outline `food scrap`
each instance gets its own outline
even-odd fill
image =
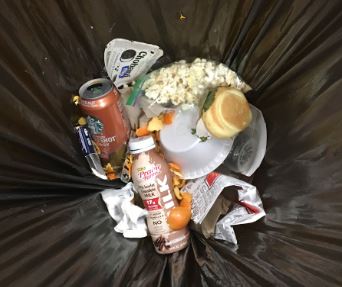
[[[182,196],[180,190],[178,186],[174,186],[173,189],[173,191],[177,199],[180,200],[182,199]]]
[[[187,17],[182,14],[182,12],[180,12],[179,20],[182,21],[186,20]]]
[[[104,167],[104,170],[108,179],[109,180],[113,180],[117,179],[117,177],[111,164],[110,163],[106,163],[108,164]]]
[[[123,182],[127,183],[131,181],[132,169],[133,156],[131,154],[127,153],[122,170],[121,175],[120,177]]]
[[[183,228],[188,225],[189,222],[191,218],[191,209],[192,197],[190,193],[187,193],[185,191],[182,195],[182,199],[179,206],[172,208],[167,218],[168,223],[172,230],[178,230]]]
[[[149,74],[149,78],[145,81],[142,87],[145,93],[145,96],[159,104],[188,105],[198,105],[203,98],[205,98],[209,91],[220,86],[230,86],[238,88],[245,92],[250,88],[238,78],[237,74],[230,69],[225,65],[219,62],[219,64],[209,60],[196,58],[191,64],[183,60],[174,63],[168,66],[152,72]]]
[[[149,131],[147,126],[142,126],[144,127],[137,128],[135,133],[137,137],[139,137],[146,136],[150,134],[150,131]]]
[[[148,122],[147,129],[149,132],[160,131],[163,127],[163,123],[161,119],[157,117],[154,117]]]
[[[80,97],[77,95],[73,95],[72,97],[72,101],[74,105],[78,106],[80,101]]]
[[[86,118],[84,117],[80,117],[78,120],[78,124],[81,126],[85,126],[87,123]]]
[[[173,173],[174,171],[178,172],[181,172],[181,167],[179,165],[175,163],[169,162],[168,164],[170,169]]]
[[[168,125],[172,124],[173,122],[174,117],[175,115],[175,111],[169,111],[164,113],[162,118],[163,120],[163,124]]]

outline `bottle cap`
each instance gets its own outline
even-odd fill
[[[145,137],[132,138],[130,139],[129,144],[130,153],[133,154],[135,154],[153,149],[154,147],[155,149],[155,144],[152,136],[143,136]]]

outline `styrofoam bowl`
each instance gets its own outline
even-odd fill
[[[203,141],[195,135],[192,134],[192,130],[196,128],[197,123],[199,116],[199,111],[195,108],[184,111],[178,111],[172,124],[164,126],[160,133],[160,141],[167,161],[176,163],[181,166],[182,174],[185,179],[192,179],[201,177],[208,174],[217,168],[225,159],[229,153],[232,147],[233,141],[232,139],[224,140],[213,138]]]

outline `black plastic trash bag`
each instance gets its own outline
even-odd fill
[[[318,1],[299,0],[295,1],[146,1],[121,0],[37,1],[1,1],[0,6],[0,167],[1,190],[0,215],[0,286],[279,286],[342,286],[342,203],[342,111],[342,11],[342,1]],[[249,99],[263,111],[268,127],[268,147],[264,162],[252,181],[261,192],[267,216],[257,223],[235,228],[240,245],[205,239],[193,231],[191,237],[191,245],[184,251],[168,256],[155,254],[150,238],[129,241],[113,231],[114,225],[98,192],[107,186],[120,187],[120,182],[107,183],[94,177],[89,170],[71,126],[73,112],[70,97],[84,81],[103,75],[103,52],[107,42],[118,37],[159,45],[172,60],[202,57],[224,61],[255,89]]]

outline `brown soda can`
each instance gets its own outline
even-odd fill
[[[127,145],[130,133],[130,127],[129,122],[122,105],[119,91],[116,88],[110,80],[103,78],[99,78],[88,81],[79,88],[80,102],[80,107],[87,117],[87,125],[91,133],[92,137],[100,151],[100,157],[103,165],[108,165],[109,162],[116,174],[121,172],[122,166],[125,159]]]

